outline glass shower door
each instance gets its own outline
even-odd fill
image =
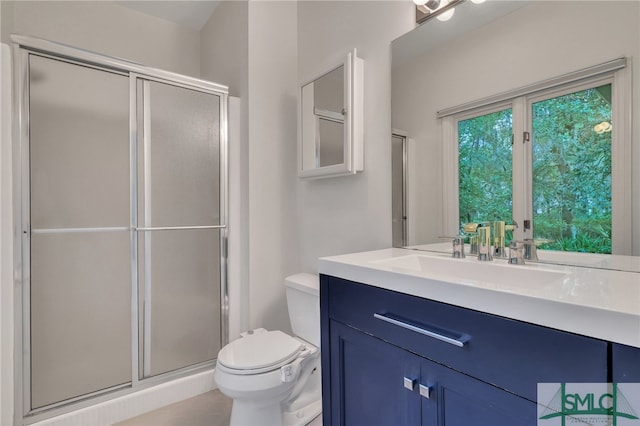
[[[163,82],[139,78],[137,82],[138,112],[138,275],[141,317],[139,323],[140,336],[139,347],[140,379],[214,360],[220,347],[221,335],[220,307],[221,231],[220,175],[221,171],[220,144],[220,125],[221,97],[215,94],[197,91]]]
[[[25,310],[26,349],[30,357],[25,386],[31,410],[130,383],[131,375],[131,238],[130,227],[129,80],[126,75],[29,54],[29,140],[28,179],[30,184],[28,216],[23,217],[27,239],[25,262],[30,262],[29,298]]]
[[[44,48],[19,48],[18,58],[19,162],[14,165],[20,201],[16,206],[19,259],[19,314],[22,323],[16,333],[22,344],[15,357],[22,373],[17,385],[24,391],[17,410],[31,423],[86,404],[89,399],[117,397],[152,383],[156,384],[211,367],[226,335],[226,151],[227,89],[223,86],[94,54],[65,47],[50,52]]]

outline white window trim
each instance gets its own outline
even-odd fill
[[[631,255],[633,244],[632,236],[637,232],[632,217],[632,88],[631,67],[625,57],[555,78],[438,112],[439,129],[443,143],[443,164],[451,166],[443,168],[443,230],[446,235],[457,235],[459,231],[459,170],[457,121],[511,107],[513,112],[513,122],[514,142],[513,148],[514,162],[519,158],[523,159],[524,164],[513,164],[513,217],[521,225],[514,233],[514,238],[519,239],[532,236],[524,234],[521,222],[524,218],[531,219],[532,209],[529,188],[516,188],[516,185],[528,185],[532,178],[530,144],[522,144],[521,138],[527,124],[531,120],[528,116],[532,102],[551,97],[556,93],[579,91],[581,87],[594,85],[600,82],[606,84],[612,83],[612,121],[614,125],[612,133],[612,253]],[[526,148],[529,153],[518,152]]]

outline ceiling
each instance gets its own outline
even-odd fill
[[[172,1],[142,0],[119,0],[114,2],[125,7],[181,25],[199,31],[208,20],[219,3],[219,0],[176,0]]]

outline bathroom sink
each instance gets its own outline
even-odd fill
[[[507,265],[505,258],[487,262],[478,261],[475,257],[468,257],[464,259],[456,259],[443,255],[433,254],[429,255],[417,254],[380,260],[370,262],[377,266],[399,271],[412,273],[429,278],[451,282],[470,283],[484,283],[499,287],[508,287],[524,285],[547,284],[553,282],[562,282],[570,273],[562,271],[545,268],[538,265]]]

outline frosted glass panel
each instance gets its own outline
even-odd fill
[[[145,129],[143,151],[144,165],[141,169],[140,181],[143,185],[140,196],[146,198],[140,202],[140,222],[148,227],[171,226],[215,225],[220,222],[219,203],[220,159],[219,151],[220,133],[220,100],[219,96],[154,82],[144,82],[143,89],[145,102],[144,115]]]
[[[140,233],[139,242],[140,278],[141,293],[146,301],[144,309],[146,322],[140,323],[143,330],[141,335],[144,340],[142,355],[146,365],[142,370],[145,376],[151,376],[215,358],[220,347],[220,230],[182,230],[178,231],[157,231]]]
[[[115,226],[128,226],[130,197],[129,192],[129,84],[128,77],[46,58],[30,55],[30,150],[31,192],[31,227],[36,228],[100,227]]]
[[[97,233],[32,234],[31,242],[31,375],[32,409],[131,381],[131,285],[130,238],[128,232]]]

